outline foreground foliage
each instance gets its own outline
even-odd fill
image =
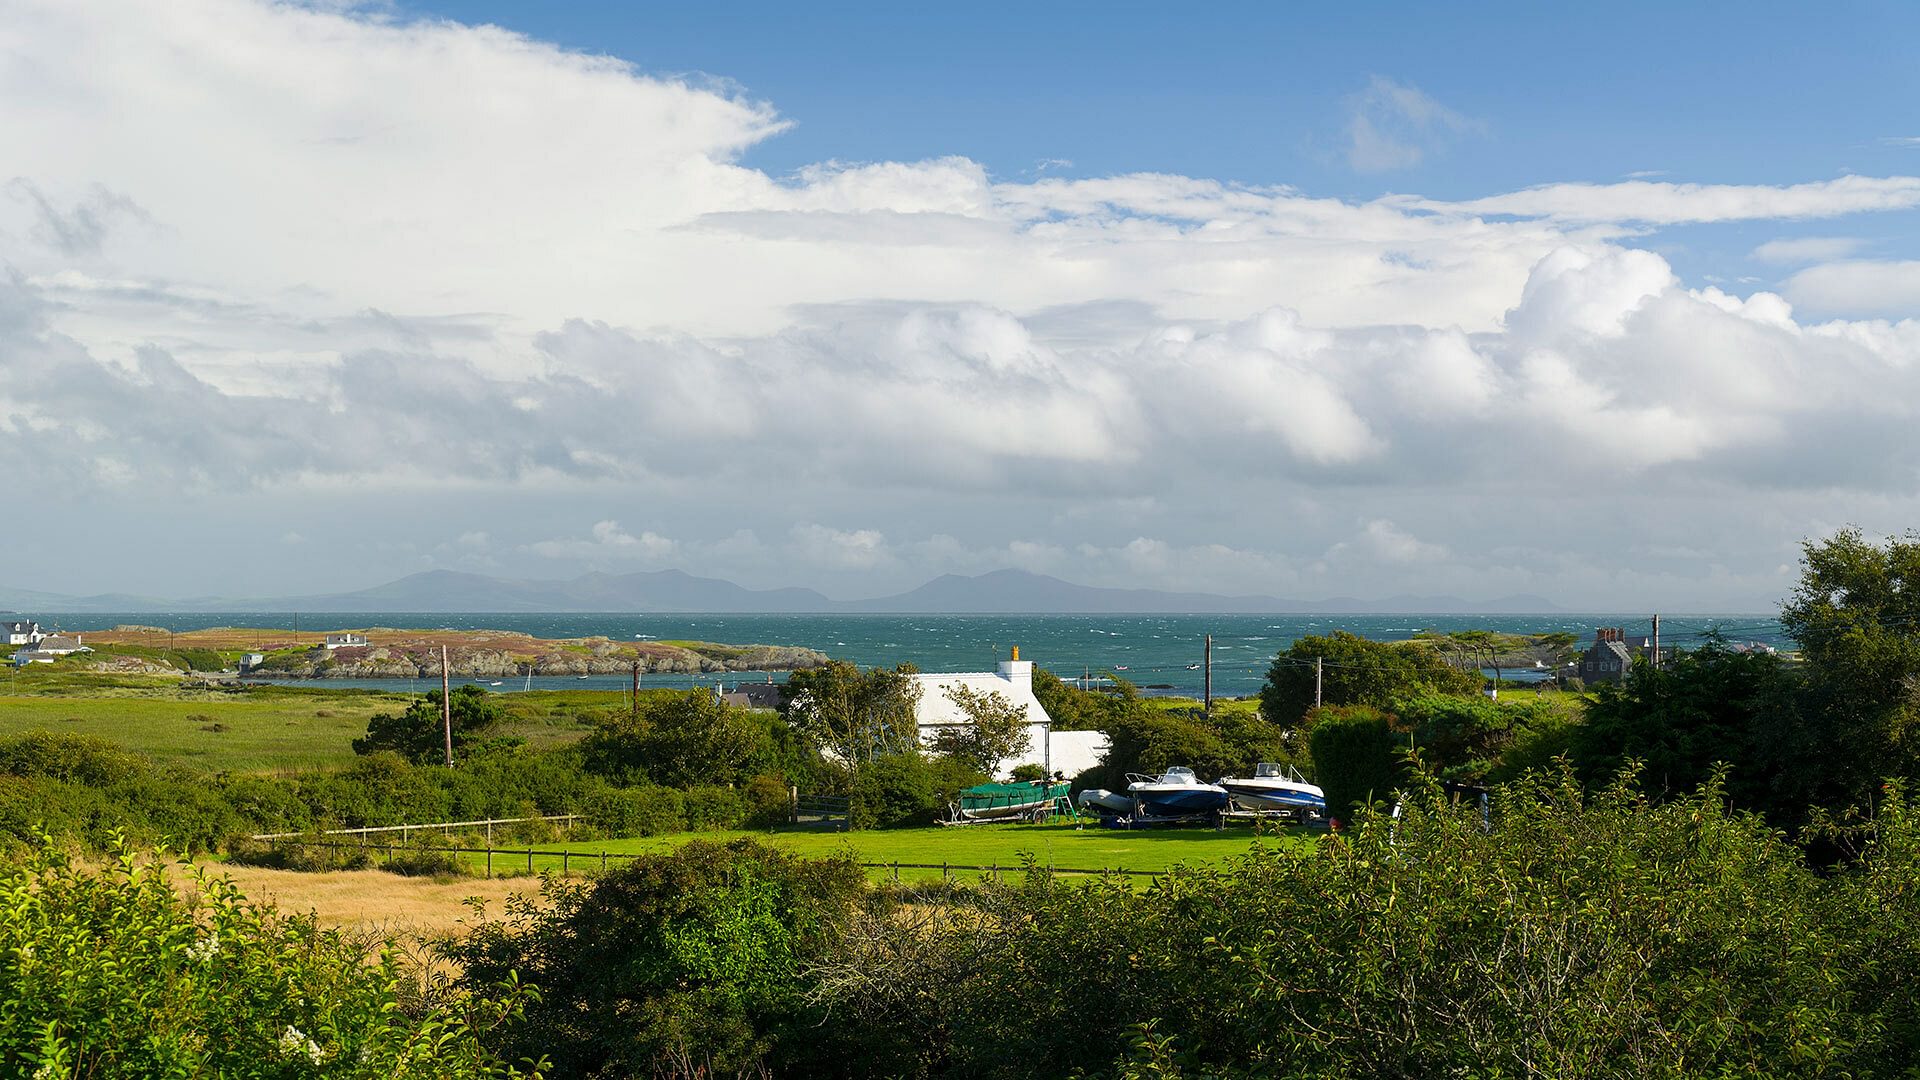
[[[864,875],[848,860],[807,861],[749,841],[728,844],[695,843],[609,873],[590,886],[548,879],[545,906],[517,901],[502,920],[485,921],[449,950],[476,989],[517,975],[544,988],[517,1024],[495,1036],[504,1054],[549,1054],[556,1076],[638,1076],[670,1072],[731,1075],[768,1061],[795,1067],[812,1060],[819,1013],[804,1002],[802,971],[833,947],[846,915],[864,893]]]
[[[480,936],[468,970],[486,980],[516,966],[550,990],[547,1002],[489,1038],[507,1054],[528,1046],[595,1048],[557,1064],[555,1076],[585,1076],[648,1053],[659,1074],[954,1077],[1620,1077],[1911,1076],[1920,1065],[1920,1014],[1909,988],[1920,963],[1920,824],[1897,783],[1882,791],[1870,816],[1822,824],[1853,856],[1822,875],[1759,817],[1729,809],[1718,777],[1694,793],[1652,801],[1624,778],[1590,795],[1566,769],[1496,789],[1492,822],[1419,780],[1397,819],[1363,811],[1355,828],[1305,849],[1255,850],[1225,865],[1177,870],[1143,889],[1128,881],[1067,882],[1036,867],[1019,880],[963,888],[926,886],[904,904],[841,890],[759,847],[709,848],[637,865],[624,877],[562,893],[554,912],[526,911]]]
[[[44,1079],[177,1077],[476,1078],[526,1076],[480,1044],[479,1035],[517,1016],[538,995],[511,979],[458,992],[442,987],[424,997],[403,973],[391,948],[372,956],[337,932],[319,930],[310,919],[248,903],[229,883],[194,868],[191,900],[181,897],[157,860],[144,860],[123,846],[111,867],[97,872],[75,864],[48,844],[0,876],[0,1073]]]

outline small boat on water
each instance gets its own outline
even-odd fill
[[[582,680],[586,680],[591,677],[587,674],[582,674],[577,676],[577,679]]]
[[[942,824],[956,825],[994,822],[1037,821],[1051,813],[1057,802],[1067,796],[1071,785],[1065,782],[1030,781],[1013,783],[987,783],[962,790],[959,802],[950,805],[951,818]]]
[[[503,681],[495,680],[496,681],[491,681],[488,685],[492,687],[497,687],[503,685]]]
[[[1127,792],[1135,802],[1139,815],[1154,817],[1189,817],[1218,813],[1229,805],[1229,793],[1220,786],[1201,782],[1191,768],[1173,765],[1158,777],[1130,774]]]
[[[1326,809],[1325,795],[1321,788],[1305,781],[1295,769],[1275,763],[1258,763],[1251,778],[1222,778],[1218,784],[1228,792],[1236,808],[1252,811],[1288,811],[1300,814],[1324,814]]]

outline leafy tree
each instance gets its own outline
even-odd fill
[[[918,670],[906,663],[891,669],[876,667],[863,671],[855,664],[836,660],[826,666],[793,672],[780,691],[788,723],[810,746],[851,766],[886,755],[916,751],[920,745],[917,721],[917,705],[922,688],[911,676]]]
[[[1391,730],[1392,717],[1368,705],[1322,707],[1314,716],[1309,739],[1316,781],[1325,793],[1329,817],[1351,824],[1357,809],[1374,801],[1389,799],[1405,781],[1400,742]]]
[[[854,775],[848,812],[851,826],[857,829],[929,826],[950,803],[957,800],[960,790],[986,780],[987,775],[954,758],[930,758],[918,752],[882,756],[861,764]]]
[[[864,874],[847,859],[808,860],[746,840],[724,845],[696,841],[667,854],[642,857],[585,885],[549,878],[539,899],[510,901],[503,919],[481,921],[468,936],[446,947],[462,970],[461,985],[480,989],[514,976],[540,987],[540,998],[528,1004],[521,1022],[493,1033],[502,1056],[549,1054],[554,1076],[758,1075],[815,1073],[803,1065],[821,1039],[823,1012],[806,1001],[810,965],[836,941],[839,926],[864,893]]]
[[[684,788],[699,784],[732,784],[766,770],[773,754],[773,735],[765,722],[747,710],[728,705],[706,690],[651,696],[643,702],[636,716],[621,714],[604,721],[580,745],[587,768],[624,784],[644,780],[669,787]]]
[[[946,687],[946,694],[966,717],[966,723],[941,727],[934,735],[930,747],[934,752],[951,757],[977,771],[991,774],[1002,760],[1025,753],[1032,745],[1025,708],[1015,704],[997,691],[977,692],[965,686]]]
[[[1111,674],[1106,675],[1108,689],[1088,690],[1069,684],[1045,669],[1036,667],[1033,673],[1033,693],[1052,721],[1053,731],[1104,730],[1117,714],[1127,712],[1138,700],[1138,690],[1132,683]]]
[[[1303,636],[1275,657],[1261,691],[1261,710],[1266,719],[1287,729],[1300,726],[1315,702],[1315,659],[1321,659],[1322,703],[1326,705],[1364,705],[1383,710],[1391,708],[1395,700],[1429,692],[1459,694],[1478,692],[1485,679],[1477,670],[1466,671],[1449,664],[1424,643],[1379,643],[1342,630],[1327,636]]]
[[[1445,780],[1484,781],[1511,746],[1530,732],[1556,727],[1557,715],[1550,707],[1539,701],[1494,701],[1480,695],[1425,694],[1399,700],[1393,708],[1393,730],[1409,736],[1424,758]]]
[[[1866,796],[1881,776],[1920,777],[1920,533],[1889,539],[1884,546],[1870,542],[1856,529],[1846,529],[1824,541],[1804,543],[1802,577],[1782,612],[1781,621],[1800,646],[1806,661],[1807,692],[1801,725],[1781,739],[1776,752],[1801,757],[1804,769],[1792,779],[1805,785],[1808,801],[1838,807]]]
[[[1718,766],[1732,766],[1726,788],[1737,805],[1793,820],[1804,814],[1805,803],[1793,804],[1800,792],[1784,789],[1781,770],[1816,764],[1778,761],[1772,744],[1781,734],[1797,727],[1796,680],[1773,654],[1735,652],[1713,641],[1700,649],[1679,654],[1657,669],[1643,661],[1634,664],[1623,683],[1599,687],[1582,723],[1572,734],[1571,753],[1580,772],[1590,783],[1604,783],[1632,762],[1641,762],[1643,783],[1657,793],[1694,791],[1715,776]]]
[[[442,691],[434,690],[411,703],[400,716],[381,714],[370,719],[366,735],[352,741],[354,753],[364,755],[391,750],[412,762],[424,764],[445,761],[446,738],[441,705]],[[453,690],[450,707],[454,756],[457,762],[500,722],[502,714],[496,698],[481,687],[465,684]]]

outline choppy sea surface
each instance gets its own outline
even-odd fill
[[[1376,640],[1404,640],[1424,629],[1576,634],[1585,643],[1600,626],[1621,626],[1634,635],[1648,632],[1647,616],[1591,614],[1511,615],[1218,615],[604,614],[471,614],[368,612],[301,616],[302,637],[344,628],[498,629],[547,638],[602,636],[618,641],[654,639],[803,646],[866,666],[911,662],[924,671],[987,671],[1016,644],[1026,658],[1069,680],[1110,670],[1158,693],[1200,694],[1204,637],[1213,635],[1213,679],[1216,696],[1240,696],[1257,692],[1272,657],[1299,637],[1342,629]],[[272,614],[131,612],[96,614],[36,614],[43,625],[75,633],[134,623],[180,631],[226,626],[288,629],[293,616]],[[1787,645],[1774,616],[1762,615],[1662,616],[1662,640],[1686,647],[1718,632],[1729,641]],[[533,689],[617,689],[628,684],[622,675],[585,678],[535,677]],[[646,686],[709,685],[763,679],[764,675],[734,673],[720,676],[645,675]],[[399,689],[406,680],[316,680],[313,685]],[[496,689],[507,692],[526,688],[525,679],[506,679]]]

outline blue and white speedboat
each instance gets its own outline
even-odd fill
[[[1274,763],[1259,763],[1252,778],[1222,778],[1219,783],[1229,794],[1234,805],[1239,809],[1260,812],[1285,811],[1300,814],[1324,814],[1326,809],[1325,795],[1321,788],[1305,781],[1296,770]]]
[[[1190,768],[1175,766],[1168,768],[1159,778],[1129,773],[1128,795],[1132,797],[1141,815],[1156,817],[1191,817],[1216,813],[1226,808],[1229,801],[1228,791],[1218,785],[1202,783]]]

